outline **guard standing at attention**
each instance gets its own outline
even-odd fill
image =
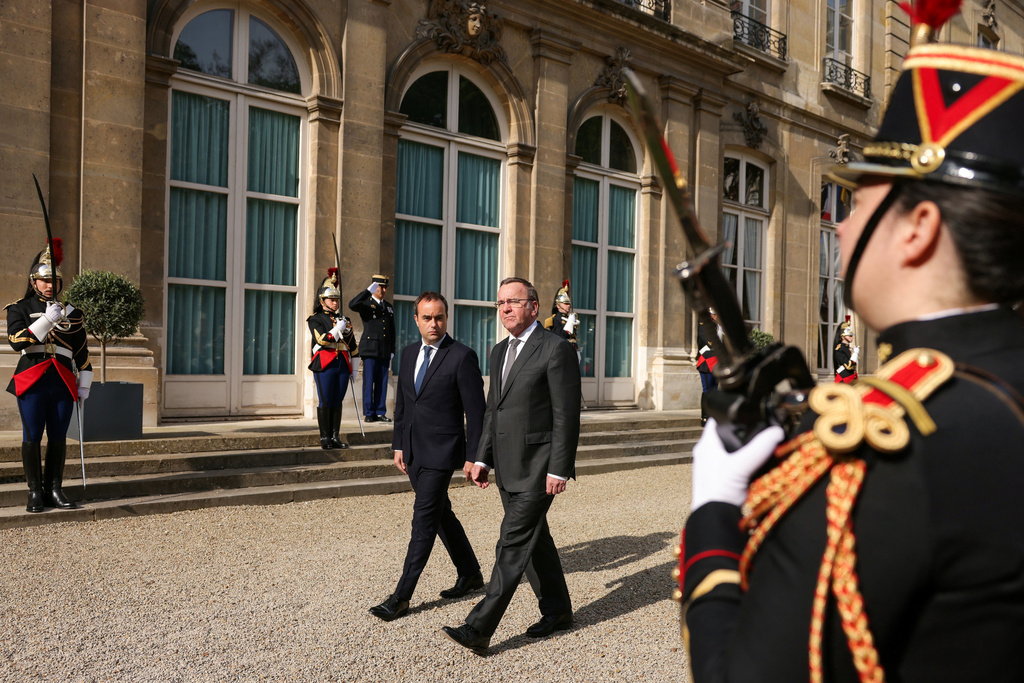
[[[29,272],[27,291],[22,299],[6,306],[9,343],[21,356],[7,390],[16,396],[23,428],[22,459],[29,492],[26,511],[41,513],[46,506],[70,510],[78,506],[63,493],[62,486],[66,454],[66,436],[75,402],[88,398],[93,377],[82,310],[55,301],[63,286],[59,265],[62,259],[61,239],[53,239],[53,254],[49,246],[37,255]],[[41,444],[44,428],[48,436],[44,470],[42,461]]]
[[[360,315],[364,327],[359,345],[363,368],[363,410],[366,422],[393,422],[386,415],[386,403],[389,369],[395,350],[394,310],[391,303],[384,299],[390,280],[385,276],[377,274],[372,277],[371,285],[365,290],[360,291],[349,303],[349,308]]]
[[[849,315],[845,321],[839,325],[840,340],[836,345],[833,352],[833,360],[835,371],[835,383],[844,383],[848,384],[854,382],[858,376],[857,369],[859,358],[860,348],[854,345],[854,333]]]
[[[716,329],[710,330],[706,329],[704,322],[698,322],[698,353],[697,366],[702,386],[701,409],[701,425],[706,424],[706,418],[705,393],[717,387],[717,380],[712,372],[718,361],[717,350],[720,343],[720,332],[718,315],[714,308],[709,307],[708,311],[712,321],[716,324]]]
[[[332,267],[319,287],[313,313],[307,320],[312,338],[312,358],[308,367],[313,373],[319,399],[317,414],[322,449],[348,449],[348,444],[342,441],[339,434],[343,405],[352,372],[352,355],[357,351],[350,319],[340,313],[340,301],[342,297],[337,269]]]
[[[809,394],[810,413],[788,441],[781,427],[768,427],[738,449],[727,451],[712,419],[694,450],[692,499],[680,569],[684,622],[695,683],[765,681],[949,683],[1024,681],[1024,454],[1024,325],[1011,307],[1024,297],[1024,61],[1007,52],[928,41],[957,9],[953,3],[913,4],[911,45],[876,138],[863,147],[864,159],[833,168],[830,178],[854,186],[856,210],[838,226],[846,305],[878,334],[879,370],[852,383],[818,384]]]
[[[552,305],[552,315],[545,320],[543,324],[545,328],[553,331],[569,341],[579,354],[578,343],[578,331],[579,321],[577,316],[572,310],[572,303],[569,292],[569,280],[565,279],[561,288],[557,292]]]

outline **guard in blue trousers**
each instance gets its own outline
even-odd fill
[[[27,291],[22,299],[6,306],[9,343],[21,356],[7,390],[16,396],[23,428],[22,459],[29,492],[26,511],[41,512],[47,507],[69,509],[77,507],[63,492],[62,485],[66,454],[66,437],[75,401],[83,401],[88,397],[93,377],[89,356],[83,313],[69,304],[62,304],[55,300],[62,288],[62,277],[58,266],[62,259],[61,241],[54,238],[52,255],[49,246],[37,255],[29,272]],[[42,461],[41,443],[44,430],[48,436],[44,470]]]
[[[312,358],[308,367],[313,373],[319,399],[317,414],[322,449],[348,449],[348,444],[342,441],[339,434],[343,405],[352,372],[352,355],[357,351],[351,320],[340,313],[341,291],[336,268],[330,268],[318,291],[313,314],[307,320],[312,339]]]

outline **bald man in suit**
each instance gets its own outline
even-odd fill
[[[567,480],[575,476],[575,458],[580,432],[580,373],[575,349],[567,340],[537,324],[539,301],[534,285],[520,278],[506,278],[498,290],[498,315],[511,336],[493,347],[490,359],[491,378],[481,440],[471,478],[480,488],[487,488],[489,469],[493,469],[505,513],[496,550],[495,563],[485,597],[471,611],[462,626],[441,628],[448,638],[479,655],[485,655],[492,636],[525,572],[538,599],[541,619],[527,630],[528,637],[543,637],[570,627],[573,621],[571,601],[555,543],[549,531],[546,515],[555,496],[565,491]]]

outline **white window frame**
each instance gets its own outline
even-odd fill
[[[845,283],[840,275],[841,267],[837,231],[840,221],[835,220],[841,187],[836,183],[823,179],[821,184],[830,186],[832,190],[828,193],[827,206],[821,206],[819,216],[827,209],[831,219],[822,218],[819,232],[818,307],[819,318],[816,326],[819,348],[824,357],[819,359],[817,364],[820,372],[830,374],[834,372],[832,354],[836,341],[836,335],[839,323],[843,321],[847,312],[842,297],[836,295],[836,283]],[[820,318],[821,294],[821,279],[826,281],[825,287],[828,293],[830,310],[828,320],[823,323]],[[835,257],[827,257],[826,264],[827,272],[821,273],[821,249]],[[827,328],[826,339],[822,340],[820,336],[823,324]],[[852,212],[853,205],[851,196],[850,208],[844,219]]]
[[[854,67],[854,41],[855,37],[854,22],[854,0],[848,0],[847,12],[841,12],[838,7],[839,0],[826,0],[825,9],[825,55],[849,67]],[[840,51],[842,27],[842,21],[844,17],[849,21],[849,29],[847,39],[848,51]],[[831,23],[829,19],[829,11],[833,11],[833,17]],[[828,48],[830,39],[832,43],[832,49]],[[835,8],[829,6],[834,2]]]
[[[725,214],[736,216],[737,223],[736,238],[734,248],[736,265],[722,264],[723,269],[735,271],[736,296],[741,305],[744,300],[745,274],[756,273],[758,282],[758,300],[756,304],[756,316],[744,320],[757,329],[763,329],[765,290],[766,286],[765,267],[765,250],[767,229],[770,216],[769,206],[770,168],[767,164],[736,151],[727,151],[723,157],[739,160],[739,192],[738,201],[726,199],[723,186],[723,231]],[[762,170],[762,184],[761,189],[762,207],[747,204],[746,170],[748,165],[752,165]],[[745,254],[750,247],[747,243],[745,227],[747,220],[756,220],[759,224],[758,236],[759,242],[759,259],[756,266],[744,266]]]

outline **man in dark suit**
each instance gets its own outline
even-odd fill
[[[388,278],[380,274],[372,276],[371,286],[359,292],[349,303],[350,309],[360,315],[364,327],[359,346],[359,353],[363,367],[363,409],[365,422],[391,422],[390,418],[386,417],[386,402],[389,366],[395,351],[395,335],[393,305],[384,299],[389,283]]]
[[[462,469],[468,478],[475,461],[481,434],[484,409],[483,383],[478,358],[474,350],[446,335],[448,304],[444,297],[436,292],[423,292],[414,304],[415,320],[423,341],[406,346],[401,355],[396,399],[393,443],[395,465],[410,478],[415,494],[411,537],[401,578],[393,594],[369,612],[388,622],[405,614],[419,577],[429,558],[436,536],[440,538],[458,571],[455,587],[441,592],[443,598],[456,598],[484,586],[480,566],[462,526],[452,510],[448,489],[454,470]]]
[[[539,296],[531,283],[520,278],[506,278],[499,286],[497,308],[503,325],[511,336],[493,348],[490,360],[491,378],[481,440],[471,478],[480,488],[487,488],[489,470],[493,468],[505,512],[496,549],[496,560],[485,597],[473,609],[462,626],[441,628],[448,638],[480,655],[485,654],[492,636],[525,571],[538,600],[542,618],[527,630],[526,635],[539,638],[570,627],[573,620],[571,602],[557,550],[549,532],[546,515],[555,495],[565,491],[567,479],[575,476],[574,464],[580,429],[580,374],[575,351],[569,342],[538,324]]]

